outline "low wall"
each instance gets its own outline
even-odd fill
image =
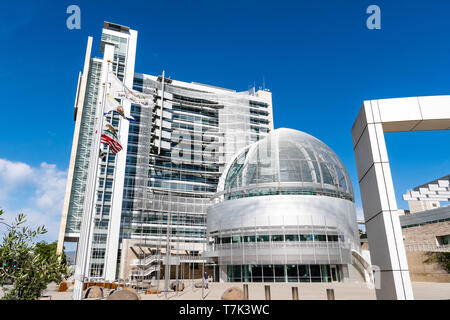
[[[414,252],[407,252],[407,258],[411,281],[414,282],[450,282],[450,274],[445,270],[436,262],[425,263],[424,261],[428,259],[429,257],[426,252],[420,251]]]

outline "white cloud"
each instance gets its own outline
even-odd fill
[[[356,206],[356,213],[357,221],[365,221],[365,219],[363,209],[361,206]],[[358,225],[358,228],[362,230],[363,230],[364,233],[366,229],[365,225]]]
[[[35,229],[39,226],[45,225],[48,230],[47,234],[41,236],[39,240],[53,241],[57,240],[58,233],[64,198],[67,172],[59,170],[54,164],[49,164],[45,162],[41,163],[39,167],[34,167],[22,162],[15,162],[4,159],[0,159],[0,207],[5,211],[4,218],[10,224],[19,213],[24,213],[27,217],[27,225]]]
[[[30,166],[24,163],[18,162],[14,162],[4,159],[0,159],[0,181],[3,188],[7,188],[14,187],[18,185],[27,181],[32,173],[32,170]]]
[[[356,212],[357,220],[360,221],[364,221],[364,213],[362,207],[358,207],[360,206],[356,207]]]

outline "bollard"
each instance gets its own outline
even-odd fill
[[[265,285],[265,300],[271,300],[270,287],[269,285]]]
[[[335,300],[334,291],[334,289],[327,289],[327,300]]]
[[[299,300],[298,293],[298,288],[296,287],[292,287],[292,300]]]
[[[248,291],[248,284],[244,284],[243,286],[244,300],[249,300]]]

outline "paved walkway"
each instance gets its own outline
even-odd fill
[[[376,298],[374,289],[369,289],[364,283],[249,283],[249,300],[264,300],[265,296],[264,285],[270,285],[271,295],[272,300],[292,300],[292,286],[298,287],[299,299],[304,300],[327,300],[326,289],[334,289],[335,300],[375,300]],[[450,283],[412,282],[415,300],[450,300]],[[202,300],[202,288],[192,288],[192,281],[184,281],[186,287],[184,291],[178,293],[172,292],[167,292],[167,299],[172,300]],[[205,300],[220,300],[221,296],[225,290],[233,286],[243,288],[243,283],[209,283],[209,289],[204,289]],[[68,300],[72,299],[72,292],[57,292],[57,286],[52,283],[44,294],[50,296],[52,300]],[[142,300],[166,300],[165,293],[159,294],[141,294]]]

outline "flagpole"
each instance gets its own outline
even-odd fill
[[[103,110],[105,102],[108,77],[110,66],[110,60],[107,60],[106,80],[103,86],[102,100],[101,105],[98,109],[96,120],[97,124],[93,135],[87,181],[84,203],[84,207],[80,229],[79,243],[77,249],[77,256],[73,296],[73,300],[81,300],[83,291],[84,281],[86,277],[86,272],[89,265],[89,252],[91,245],[90,240],[93,233],[93,208],[95,201],[95,189],[98,166],[98,150],[100,147],[100,140],[103,124]]]

